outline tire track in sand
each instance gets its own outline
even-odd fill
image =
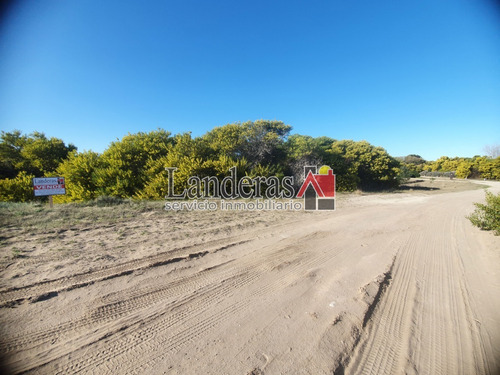
[[[273,256],[265,259],[253,259],[244,272],[240,273],[232,282],[225,282],[212,293],[183,305],[172,314],[157,314],[151,321],[145,322],[127,331],[119,332],[108,340],[95,343],[91,351],[77,361],[68,363],[60,373],[86,371],[89,367],[100,368],[99,373],[110,373],[124,364],[128,364],[126,368],[120,368],[125,373],[144,373],[144,368],[157,357],[166,356],[177,352],[200,337],[215,329],[226,321],[232,319],[238,313],[248,308],[263,296],[268,295],[296,280],[300,270],[322,264],[333,255],[327,253],[302,259],[281,271],[264,286],[257,282],[285,259],[290,259],[289,255],[296,251],[297,247],[288,245],[281,250],[274,252]],[[228,297],[235,295],[240,296],[236,300]],[[132,354],[136,361],[129,360]],[[161,352],[157,351],[158,346],[162,348]]]
[[[298,251],[300,247],[296,240],[289,239],[279,247],[271,246],[272,252],[266,255],[265,259],[250,256],[240,266],[216,267],[200,274],[205,277],[196,277],[173,283],[179,286],[178,296],[170,303],[162,297],[168,295],[172,296],[171,289],[168,293],[160,288],[152,290],[148,288],[140,293],[133,292],[132,297],[125,301],[116,301],[97,309],[102,313],[92,316],[99,319],[88,320],[89,316],[78,322],[74,322],[66,329],[75,335],[75,325],[86,326],[88,333],[62,342],[55,347],[43,348],[30,362],[18,361],[12,364],[18,372],[43,367],[44,371],[63,373],[83,371],[90,366],[94,367],[102,365],[103,370],[110,362],[117,363],[131,351],[145,353],[141,358],[148,357],[161,342],[163,353],[174,352],[209,330],[213,329],[237,312],[249,306],[258,297],[285,286],[300,275],[299,271],[322,264],[336,255],[325,251],[310,257]],[[53,367],[50,363],[70,353],[74,354],[75,350],[82,350],[86,354],[81,358],[71,360],[62,368]],[[252,283],[278,267],[280,275],[265,287],[252,287]],[[244,289],[247,297],[238,299],[236,303],[225,305],[228,295],[233,295]],[[182,285],[189,280],[192,287],[190,293],[186,293],[186,285]],[[282,269],[280,267],[285,261],[289,264]],[[42,334],[42,339],[47,339],[50,335]],[[101,318],[110,323],[102,325]],[[125,314],[124,319],[115,319]],[[137,315],[133,313],[134,309],[138,311]],[[157,336],[163,336],[160,342]],[[137,360],[128,362],[137,364]],[[182,321],[186,326],[178,324]],[[57,326],[54,331],[62,328]],[[106,312],[111,314],[105,317]]]
[[[421,231],[413,233],[397,255],[391,283],[369,322],[363,335],[345,372],[347,374],[414,374],[435,375],[458,374],[492,374],[485,358],[485,350],[476,316],[474,310],[473,299],[469,292],[460,253],[462,249],[460,243],[464,232],[457,223],[465,218],[445,201],[433,210],[444,214],[427,213],[426,217],[430,218],[425,224]]]

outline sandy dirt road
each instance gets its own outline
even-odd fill
[[[30,283],[28,277],[18,286],[16,279],[4,280],[0,295],[2,334],[0,353],[8,370],[15,373],[67,374],[71,373],[124,374],[497,374],[500,364],[500,238],[471,226],[465,216],[473,210],[473,202],[485,199],[482,189],[439,194],[388,194],[345,197],[339,201],[337,212],[303,213],[254,221],[246,227],[244,215],[238,219],[242,225],[226,235],[178,246],[174,240],[164,244],[168,251],[151,253],[91,269],[74,268],[70,273]],[[489,183],[493,192],[500,192],[500,184]]]

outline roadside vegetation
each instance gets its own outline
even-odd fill
[[[126,199],[155,200],[164,198],[168,189],[168,176],[165,167],[176,167],[175,178],[175,194],[187,188],[189,176],[214,176],[221,178],[228,176],[231,166],[237,166],[238,179],[244,176],[283,177],[293,175],[297,188],[302,182],[304,165],[328,165],[335,171],[337,191],[373,191],[397,188],[401,183],[428,171],[434,173],[452,173],[464,178],[471,177],[500,179],[500,158],[476,157],[469,159],[451,159],[444,157],[430,163],[416,154],[397,159],[389,155],[385,149],[372,145],[366,141],[338,140],[327,137],[313,137],[305,135],[291,134],[292,127],[280,121],[259,120],[242,123],[233,123],[214,128],[202,136],[193,138],[190,133],[176,134],[160,129],[146,133],[129,134],[114,142],[102,153],[90,151],[78,152],[74,145],[67,145],[60,139],[47,137],[38,131],[27,136],[18,131],[2,132],[0,138],[0,201],[33,202],[32,177],[64,176],[66,180],[67,195],[53,197],[55,202],[78,202],[91,201],[102,196]]]
[[[467,178],[477,179],[500,180],[500,157],[496,153],[489,156],[475,156],[471,158],[456,157],[452,158],[445,156],[441,157],[435,161],[426,161],[418,155],[410,155],[400,158],[396,158],[400,161],[402,174],[406,177],[417,177],[421,176],[436,177],[443,177],[469,179]]]
[[[234,123],[215,128],[200,137],[192,137],[190,133],[176,134],[160,129],[146,133],[129,134],[118,141],[114,142],[101,154],[90,151],[78,152],[73,145],[66,146],[62,140],[47,137],[40,133],[25,135],[17,131],[9,133],[2,132],[0,146],[0,201],[29,201],[34,199],[30,180],[35,177],[62,175],[66,178],[67,195],[54,197],[56,202],[68,202],[92,200],[100,196],[141,199],[161,199],[166,195],[168,187],[168,177],[165,167],[177,167],[175,174],[175,188],[177,194],[186,187],[190,176],[212,176],[223,177],[229,174],[229,168],[237,166],[238,177],[249,176],[277,176],[294,175],[296,184],[302,183],[304,165],[329,165],[337,174],[337,190],[342,191],[352,191],[358,189],[378,189],[398,186],[399,163],[382,148],[374,146],[365,141],[337,140],[326,137],[314,137],[290,134],[292,127],[280,121],[259,120],[254,122]]]
[[[143,201],[110,197],[100,197],[94,200],[83,202],[74,202],[62,205],[56,205],[51,209],[45,204],[41,202],[0,202],[0,226],[6,230],[10,228],[22,228],[29,232],[35,233],[51,231],[67,230],[74,227],[92,227],[97,224],[107,225],[125,222],[135,219],[142,214],[164,216],[170,214],[163,210],[163,202],[157,201]]]
[[[476,207],[475,211],[470,215],[468,217],[472,224],[484,230],[489,230],[493,231],[496,235],[500,235],[500,193],[496,195],[486,190],[486,204],[478,203],[474,203]]]

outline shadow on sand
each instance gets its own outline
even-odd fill
[[[435,187],[419,186],[415,186],[401,185],[398,189],[398,190],[407,191],[429,191],[440,190],[440,188]]]

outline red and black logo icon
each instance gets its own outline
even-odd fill
[[[333,173],[332,169],[326,166],[321,167],[317,175],[315,166],[305,166],[304,171],[305,179],[297,195],[298,199],[304,197],[304,210],[335,210],[335,176]]]

